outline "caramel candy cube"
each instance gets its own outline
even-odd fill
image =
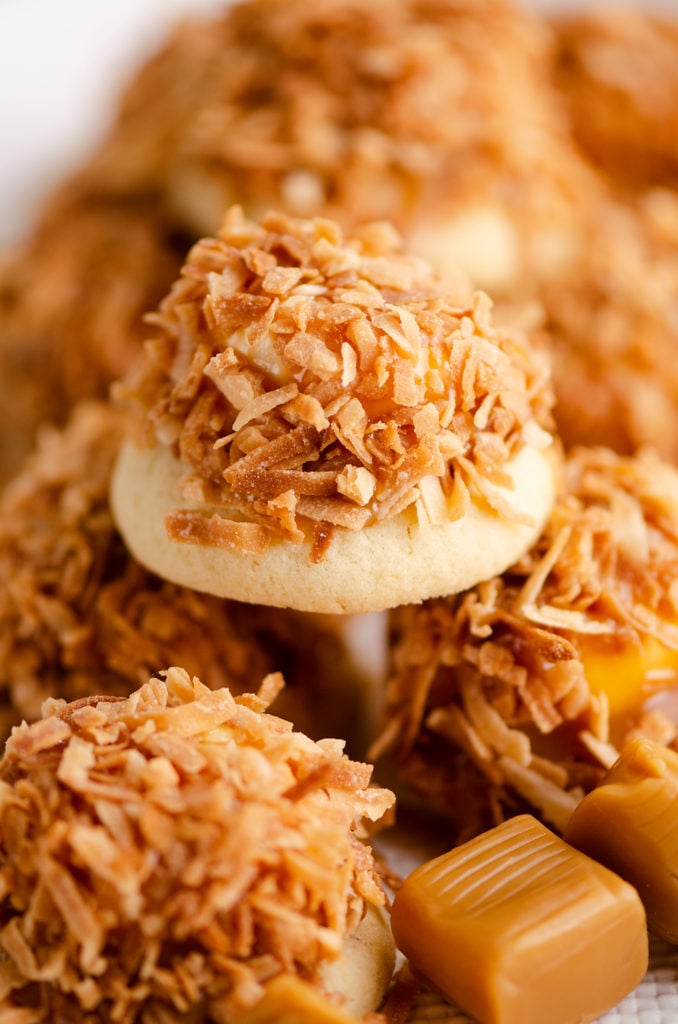
[[[240,1024],[358,1024],[358,1018],[348,1014],[332,1003],[305,981],[294,975],[282,974],[273,979],[267,986],[262,999],[253,1006],[242,1013],[239,1018]]]
[[[648,966],[648,941],[643,906],[634,888],[607,869],[566,844],[530,815],[521,815],[414,870],[397,893],[391,912],[395,941],[414,967],[470,1015],[485,1024],[585,1024],[615,1005],[639,983]]]
[[[650,930],[673,943],[678,942],[678,754],[648,740],[638,739],[629,743],[598,787],[586,796],[573,812],[565,832],[565,838],[571,844],[612,869],[636,887],[644,904]]]

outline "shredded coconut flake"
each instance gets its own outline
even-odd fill
[[[347,240],[336,224],[320,219],[302,221],[271,213],[256,224],[232,208],[217,237],[194,246],[182,275],[155,318],[159,330],[135,385],[157,443],[164,444],[166,416],[185,421],[172,447],[188,467],[192,499],[196,498],[195,478],[203,479],[211,513],[176,513],[168,518],[169,535],[175,539],[254,550],[243,522],[256,518],[257,546],[281,535],[294,542],[321,525],[353,529],[397,515],[419,499],[422,482],[432,475],[442,478],[442,492],[424,483],[423,508],[435,523],[444,518],[444,506],[457,475],[473,476],[474,490],[502,514],[516,518],[510,500],[503,500],[497,485],[506,487],[505,463],[523,447],[528,423],[549,427],[551,399],[546,365],[521,337],[493,327],[486,305],[444,283],[373,226]],[[295,301],[276,304],[265,293],[271,282],[297,282]],[[291,491],[298,499],[281,518],[278,499]],[[318,286],[300,296],[301,284]],[[222,505],[222,525],[212,513]]]
[[[611,738],[611,713],[605,692],[592,692],[586,675],[589,651],[603,656],[606,649],[633,657],[648,639],[678,654],[677,612],[670,596],[670,584],[678,572],[678,498],[676,470],[649,452],[626,458],[603,448],[571,451],[565,462],[562,491],[539,541],[502,576],[480,584],[463,594],[392,612],[393,662],[383,733],[372,748],[373,757],[391,751],[406,778],[467,830],[477,830],[527,805],[560,829],[579,797],[598,782],[617,755],[624,734],[644,733],[673,745],[677,731],[665,717],[638,706],[629,710],[629,722]],[[666,683],[675,685],[675,671],[668,672]],[[638,533],[644,537],[639,558]]]
[[[28,239],[3,256],[0,267],[0,400],[3,411],[0,427],[0,481],[19,469],[42,423],[63,423],[78,399],[107,396],[111,381],[128,371],[137,358],[147,331],[141,317],[160,300],[179,270],[181,258],[170,239],[171,231],[159,215],[156,203],[147,198],[94,197],[75,180],[60,183],[46,202]]]
[[[162,1020],[196,1011],[227,1021],[262,994],[262,984],[278,973],[291,972],[317,983],[320,966],[339,953],[343,941],[358,925],[368,904],[382,904],[385,899],[369,849],[361,841],[363,822],[377,822],[394,802],[391,792],[369,787],[371,767],[350,761],[335,743],[316,743],[264,710],[267,697],[278,688],[268,680],[260,693],[234,697],[226,690],[212,691],[181,669],[172,668],[126,698],[50,704],[43,721],[18,727],[8,741],[0,769],[4,798],[0,803],[0,940],[3,951],[3,1007],[26,1008],[26,1024],[41,1024],[60,1019],[84,1023],[93,1019],[133,1020],[143,1007],[144,1019]]]
[[[36,451],[0,498],[0,657],[0,736],[3,740],[16,720],[39,720],[42,702],[48,697],[81,698],[89,695],[94,678],[102,694],[125,696],[148,674],[159,671],[169,659],[180,662],[214,688],[227,685],[237,692],[284,664],[288,681],[278,706],[303,728],[316,735],[318,705],[327,706],[333,729],[347,730],[355,709],[355,678],[342,659],[339,641],[308,617],[216,599],[160,580],[141,566],[126,549],[112,519],[108,498],[110,477],[124,425],[119,412],[100,402],[77,405],[65,429],[45,432]],[[265,527],[246,522],[237,543],[262,547]],[[60,724],[53,718],[40,723],[46,736]],[[196,524],[177,524],[178,529],[209,529],[202,519]],[[278,516],[285,516],[284,493],[275,499]],[[308,649],[320,660],[310,672]],[[323,700],[308,701],[307,686]],[[301,628],[307,650],[298,641]]]

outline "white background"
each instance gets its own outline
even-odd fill
[[[30,213],[40,195],[86,152],[96,135],[104,131],[119,85],[137,64],[159,45],[169,27],[182,13],[217,7],[217,0],[0,0],[0,244],[15,238],[30,220]]]
[[[224,6],[219,0],[0,0],[0,245],[20,236],[30,224],[31,213],[43,192],[85,153],[98,133],[104,131],[118,87],[136,65],[159,44],[168,27],[181,13]],[[678,16],[678,0],[635,0],[640,4],[671,10]],[[532,0],[532,5],[549,11],[563,6],[567,0]],[[584,0],[570,0],[569,6],[592,6]],[[601,5],[623,2],[619,0],[594,0]]]

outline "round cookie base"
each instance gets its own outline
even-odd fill
[[[553,504],[556,487],[556,461],[553,448],[524,447],[505,468],[513,480],[513,488],[496,488],[503,501],[513,509],[516,516],[505,516],[472,502],[462,516],[442,524],[421,524],[413,507],[395,517],[355,531],[337,527],[321,562],[311,561],[311,542],[274,541],[263,553],[235,552],[224,548],[171,540],[165,531],[165,517],[176,510],[197,509],[181,497],[179,483],[186,469],[167,447],[139,447],[129,441],[123,445],[112,477],[111,504],[117,526],[134,557],[158,576],[188,588],[239,601],[307,611],[342,614],[379,611],[461,591],[503,572],[537,540]]]
[[[337,959],[326,964],[321,971],[321,981],[328,994],[337,994],[341,996],[343,1009],[359,1018],[365,1014],[378,1009],[390,984],[396,962],[396,950],[387,912],[382,908],[368,905],[367,912],[356,929],[345,941],[340,955]]]

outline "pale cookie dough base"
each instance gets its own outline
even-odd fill
[[[382,610],[464,590],[503,571],[525,552],[539,536],[553,503],[555,491],[554,457],[551,449],[524,448],[508,467],[515,483],[514,490],[500,490],[503,500],[532,521],[527,525],[472,504],[462,518],[440,525],[419,525],[414,510],[407,510],[395,518],[355,531],[336,528],[323,560],[316,564],[310,561],[310,543],[276,542],[260,555],[170,540],[163,525],[166,515],[178,509],[196,508],[180,498],[179,482],[185,468],[166,447],[139,448],[128,442],[123,446],[112,479],[111,504],[118,527],[134,557],[157,575],[189,588],[240,601],[326,613],[360,613]]]
[[[380,908],[369,906],[365,916],[356,930],[345,942],[340,957],[323,968],[321,975],[322,983],[328,993],[340,993],[346,1001],[341,1004],[345,1010],[358,1017],[377,1009],[381,1003],[390,982],[395,965],[396,953],[387,912]]]

